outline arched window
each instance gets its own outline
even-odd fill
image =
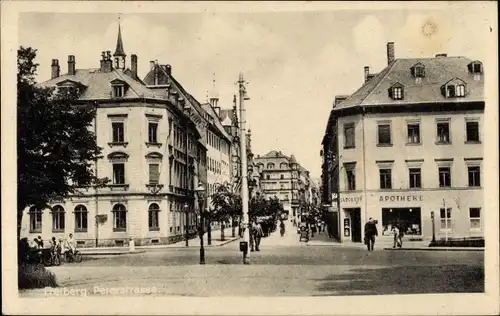
[[[158,204],[157,203],[153,203],[149,206],[148,213],[148,220],[149,230],[152,231],[158,231],[159,229],[159,213],[160,209]]]
[[[63,232],[65,228],[65,212],[64,208],[60,205],[57,205],[52,208],[52,221],[53,225],[52,228],[53,232]]]
[[[284,162],[280,164],[280,169],[287,169],[288,168],[288,164]]]
[[[267,169],[274,169],[275,165],[274,163],[268,163],[267,165]]]
[[[29,209],[30,225],[30,233],[41,233],[42,229],[42,216],[43,214],[42,209],[33,206]]]
[[[82,232],[86,232],[88,228],[88,213],[87,208],[83,205],[77,205],[74,210],[75,218],[75,231]]]
[[[113,213],[114,219],[113,230],[116,231],[126,231],[127,221],[127,217],[126,219],[127,212],[125,206],[121,204],[115,204],[112,211]]]

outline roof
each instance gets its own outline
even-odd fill
[[[425,58],[397,59],[361,87],[348,98],[334,107],[334,111],[359,106],[388,105],[405,105],[422,103],[445,102],[451,103],[480,101],[484,101],[484,81],[483,76],[478,80],[474,80],[473,75],[469,70],[468,66],[473,61],[463,57],[437,57],[433,58]],[[460,79],[467,83],[467,94],[465,98],[445,98],[441,92],[441,88],[446,82],[456,78]],[[404,100],[394,100],[389,97],[388,90],[390,87],[398,83],[404,87]],[[425,75],[420,83],[417,83],[412,73],[412,67],[420,63],[425,67]]]
[[[230,142],[232,138],[230,136],[226,131],[220,121],[220,119],[215,112],[211,105],[207,103],[201,105],[202,109],[209,115],[213,118],[214,124],[218,131]]]
[[[40,85],[45,87],[54,86],[66,81],[76,82],[85,86],[85,88],[80,96],[79,100],[90,100],[109,99],[112,95],[112,82],[118,80],[125,82],[128,87],[122,99],[149,98],[155,98],[156,96],[154,92],[149,89],[139,80],[132,78],[129,74],[128,70],[113,69],[111,72],[103,72],[98,68],[94,68],[92,69],[78,69],[75,71],[75,75],[64,74],[44,82],[40,83]]]

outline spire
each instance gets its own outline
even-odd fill
[[[113,56],[120,56],[125,57],[126,55],[123,48],[123,45],[121,32],[120,17],[119,18],[119,23],[118,36],[117,41],[116,48],[115,52]]]

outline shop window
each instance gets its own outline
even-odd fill
[[[41,233],[42,229],[42,217],[43,213],[41,209],[36,207],[31,207],[29,211],[30,225],[30,233]]]
[[[148,213],[148,222],[149,230],[151,231],[155,231],[159,230],[159,215],[160,209],[158,205],[159,204],[153,203],[149,206]]]
[[[344,148],[355,148],[355,134],[354,123],[350,123],[348,124],[344,124]]]
[[[396,225],[405,235],[421,235],[421,208],[382,208],[382,236],[388,236],[393,235],[393,230]]]
[[[480,177],[480,167],[478,166],[469,166],[468,169],[468,183],[469,187],[479,187],[481,186]]]
[[[409,171],[409,187],[412,188],[421,188],[421,169],[419,168],[410,168]]]
[[[450,135],[449,122],[438,122],[437,125],[437,143],[442,144],[446,144],[450,143]]]
[[[439,187],[451,187],[451,168],[449,167],[440,167],[438,168],[439,176]]]
[[[451,215],[452,217],[452,209],[450,208],[441,208],[440,211],[440,229],[443,230],[452,230],[452,220]]]
[[[467,142],[471,142],[476,143],[480,141],[479,136],[479,122],[475,121],[467,121],[466,124],[466,132]]]
[[[115,231],[126,231],[127,223],[127,212],[125,206],[121,204],[116,204],[113,208],[112,212],[113,212],[114,219],[113,224],[114,224],[113,229]]]
[[[385,124],[378,124],[378,144],[381,145],[391,145],[391,125],[389,124],[383,123]]]
[[[88,228],[88,212],[86,207],[82,205],[77,205],[74,210],[75,220],[75,231],[82,232],[86,232]]]
[[[409,123],[407,126],[408,139],[408,143],[411,144],[420,144],[420,124],[418,123]]]
[[[390,169],[381,169],[379,170],[380,180],[380,188],[383,189],[391,189],[392,187],[392,170]]]
[[[53,223],[52,227],[52,231],[55,232],[63,232],[65,228],[65,211],[63,207],[59,205],[52,207],[52,223]]]
[[[470,207],[469,212],[470,230],[481,230],[481,208],[471,208]]]

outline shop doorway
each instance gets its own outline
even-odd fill
[[[417,207],[412,208],[382,208],[382,235],[392,235],[392,227],[397,224],[403,231],[405,235],[414,235],[419,236],[422,234],[421,217],[421,209]]]
[[[360,208],[350,208],[345,210],[349,215],[350,219],[351,231],[351,241],[354,242],[362,242],[361,221],[361,212]]]

